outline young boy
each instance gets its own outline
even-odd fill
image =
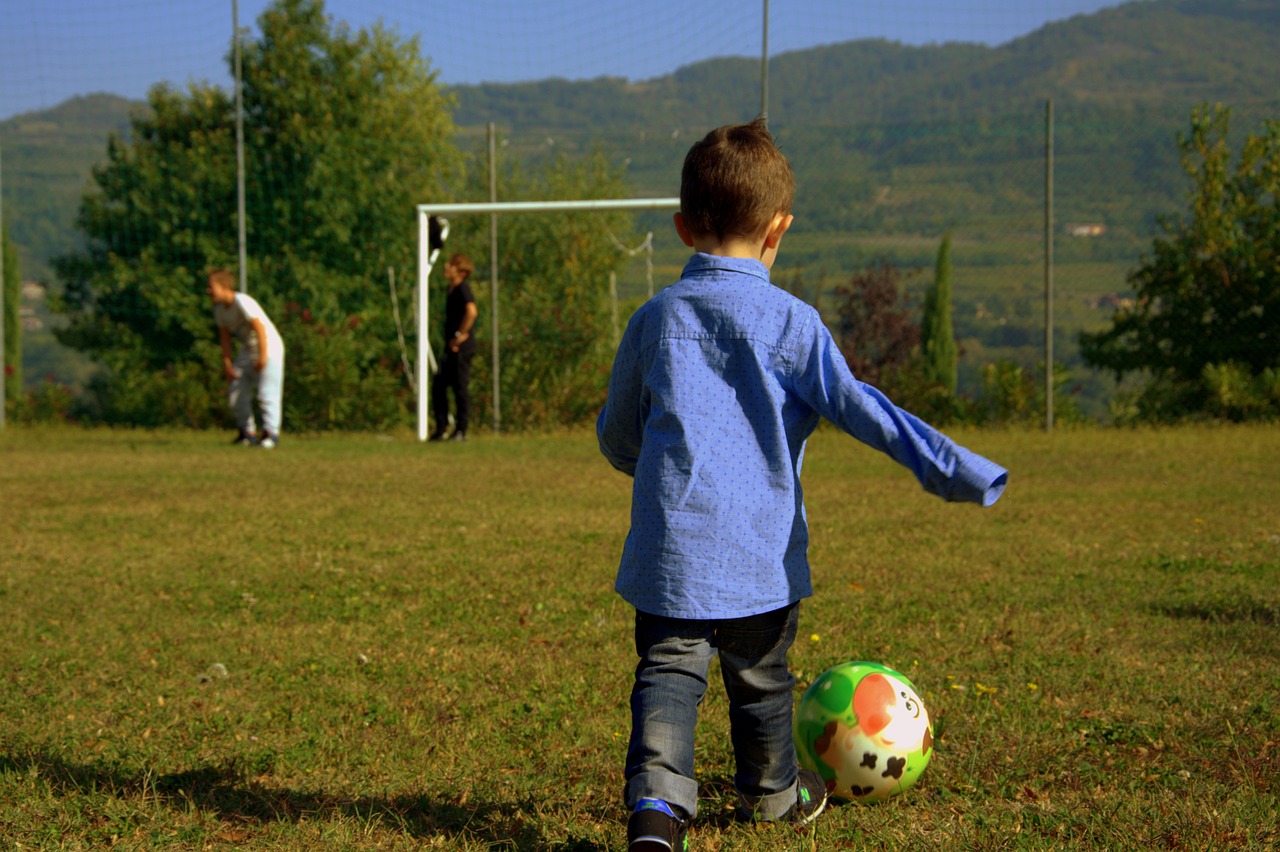
[[[258,302],[246,294],[236,292],[234,276],[228,270],[218,269],[208,275],[206,290],[212,301],[222,349],[224,374],[229,381],[228,399],[240,430],[234,443],[271,449],[278,445],[280,430],[285,348],[279,333]],[[259,441],[253,411],[253,397],[257,395],[264,433]],[[231,340],[234,336],[240,343],[239,353],[233,361]]]
[[[470,411],[469,383],[471,362],[476,352],[476,343],[471,333],[479,312],[468,280],[474,269],[474,263],[468,255],[457,253],[452,256],[444,267],[444,278],[448,285],[444,318],[444,335],[445,345],[438,371],[432,382],[431,396],[435,427],[428,440],[435,441],[445,440],[449,418],[448,391],[453,391],[456,410],[453,433],[447,440],[466,442]]]
[[[697,815],[693,731],[712,656],[718,654],[727,695],[741,817],[811,821],[825,805],[826,788],[817,772],[798,769],[792,737],[793,678],[786,657],[796,634],[799,600],[812,594],[807,557],[808,534],[799,476],[805,442],[822,417],[909,468],[925,489],[948,500],[992,504],[1005,488],[1006,470],[968,451],[854,378],[815,309],[770,284],[769,272],[792,218],[794,175],[761,119],[750,123],[716,129],[690,149],[683,165],[676,232],[696,252],[678,281],[636,311],[619,346],[597,430],[601,451],[615,468],[634,477],[630,532],[624,546],[615,589],[635,608],[635,642],[639,658],[631,699],[632,727],[625,769],[624,801],[629,810],[628,841],[632,850],[684,850],[687,823]]]

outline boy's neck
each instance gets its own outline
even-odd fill
[[[753,240],[748,238],[730,237],[722,240],[713,236],[695,238],[693,247],[695,251],[715,256],[762,260],[765,250],[764,240]]]
[[[682,212],[677,212],[673,217],[677,232],[685,244],[699,252],[716,256],[759,260],[770,270],[777,255],[782,237],[790,227],[794,217],[787,213],[778,213],[767,229],[755,236],[729,235],[723,238],[712,234],[693,233],[686,227]]]
[[[776,243],[771,246],[768,241],[745,238],[732,238],[721,240],[712,237],[708,239],[695,239],[691,247],[696,251],[714,256],[755,260],[763,263],[767,270],[771,270],[778,252]]]

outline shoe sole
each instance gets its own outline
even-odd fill
[[[824,797],[815,810],[801,819],[795,820],[799,826],[807,826],[813,823],[824,811],[828,801],[828,797]]]

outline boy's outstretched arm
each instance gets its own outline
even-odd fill
[[[856,379],[828,331],[819,321],[811,348],[797,368],[795,391],[817,412],[860,441],[887,454],[909,469],[926,490],[949,501],[977,503],[988,507],[999,499],[1007,482],[1007,471],[999,465],[961,446],[921,419],[898,407],[879,390]]]

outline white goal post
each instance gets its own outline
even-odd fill
[[[464,203],[448,204],[421,204],[417,206],[419,246],[418,257],[418,339],[416,372],[418,437],[420,442],[427,441],[429,408],[428,395],[428,365],[434,360],[428,341],[429,317],[429,279],[434,260],[430,243],[430,220],[432,216],[446,217],[451,215],[517,213],[575,212],[611,210],[679,210],[679,198],[632,198],[624,199]],[[490,309],[494,312],[496,335],[496,293]],[[493,369],[496,383],[499,367],[495,358]]]

